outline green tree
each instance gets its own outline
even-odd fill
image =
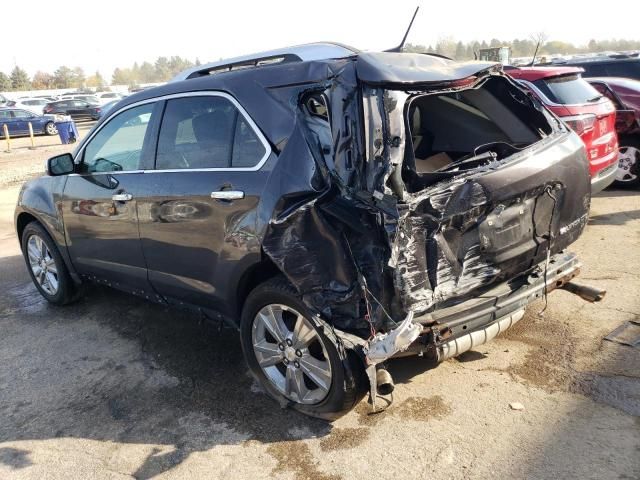
[[[473,57],[467,57],[467,52],[465,46],[462,42],[459,41],[456,45],[455,55],[455,59],[459,61],[464,60],[466,60]]]
[[[165,57],[159,57],[155,63],[156,77],[156,81],[168,81],[171,77],[171,73],[169,64],[169,60]]]
[[[10,77],[11,81],[11,88],[14,90],[27,90],[31,88],[31,83],[28,74],[24,70],[17,66],[13,70]]]
[[[147,62],[143,62],[140,66],[139,71],[139,81],[142,83],[151,83],[156,82],[156,71],[154,67],[151,63]]]
[[[0,72],[0,91],[7,91],[11,90],[11,81],[9,77],[3,72]]]
[[[132,83],[132,78],[130,69],[126,68],[122,69],[116,68],[113,73],[112,78],[112,85],[128,85]]]
[[[54,73],[54,88],[71,88],[74,77],[74,73],[70,67],[64,66],[60,66]]]

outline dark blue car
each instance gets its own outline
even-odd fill
[[[43,115],[23,109],[13,108],[0,108],[0,137],[4,137],[4,130],[3,125],[7,125],[10,136],[29,135],[29,129],[28,124],[31,123],[34,134],[56,135],[58,133],[54,121],[54,116],[50,115]]]

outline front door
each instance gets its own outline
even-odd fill
[[[37,126],[35,120],[36,119],[34,113],[24,110],[19,110],[17,109],[12,111],[14,118],[14,124],[15,134],[25,135],[29,133],[28,127],[28,123],[32,122],[33,131],[37,131]]]
[[[257,261],[260,255],[260,245],[255,236],[255,214],[268,173],[263,166],[270,154],[269,145],[245,112],[228,95],[213,93],[168,99],[159,133],[155,170],[145,174],[146,181],[138,197],[140,233],[150,281],[157,292],[171,299],[224,311],[234,290],[240,265]]]
[[[154,103],[149,103],[128,109],[112,118],[84,145],[76,157],[78,174],[69,175],[64,189],[63,204],[63,217],[69,253],[73,263],[79,273],[116,287],[142,294],[150,291],[138,230],[137,205],[137,196],[143,182],[145,163],[151,157],[153,140],[152,129]]]

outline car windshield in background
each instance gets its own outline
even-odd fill
[[[557,77],[546,78],[535,81],[534,83],[550,101],[559,104],[565,104],[569,105],[578,104],[583,104],[597,99],[601,97],[599,92],[587,82],[578,75],[565,75]]]

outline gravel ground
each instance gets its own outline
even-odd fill
[[[187,313],[165,309],[107,289],[91,288],[86,298],[71,307],[57,308],[45,304],[29,281],[12,226],[12,213],[19,186],[6,184],[0,191],[0,286],[5,293],[0,302],[0,479],[236,478],[314,480],[365,478],[387,479],[426,478],[640,479],[640,349],[602,340],[609,332],[626,321],[640,319],[640,192],[607,191],[595,198],[588,230],[574,246],[584,262],[582,281],[609,290],[601,304],[589,304],[563,291],[551,293],[544,317],[537,316],[543,304],[531,305],[524,319],[505,335],[460,357],[437,366],[417,358],[392,361],[389,367],[397,383],[394,402],[385,413],[371,416],[364,401],[351,413],[330,425],[280,408],[264,394],[247,373],[235,332],[219,331]],[[56,147],[9,156],[33,172]],[[525,409],[515,411],[508,405],[519,402]]]
[[[0,188],[21,183],[26,180],[42,174],[45,168],[45,162],[48,157],[72,151],[76,144],[62,145],[58,136],[39,135],[34,137],[35,150],[30,150],[31,142],[29,137],[17,137],[11,139],[11,151],[7,153],[7,144],[4,139],[0,139]],[[95,122],[83,122],[77,124],[80,139],[84,138]]]

